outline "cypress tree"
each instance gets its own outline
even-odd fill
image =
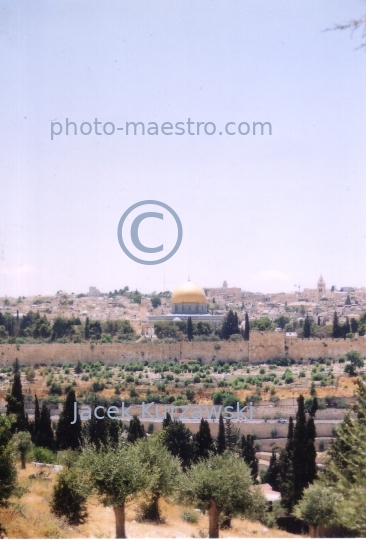
[[[16,374],[14,373],[19,373],[19,363],[18,358],[16,358],[14,363],[13,366],[13,373]]]
[[[87,440],[99,450],[102,446],[106,446],[108,442],[108,431],[105,419],[104,418],[100,419],[95,417],[95,415],[92,415],[91,419],[88,420],[83,426],[82,434],[83,440]],[[91,407],[93,410],[100,403],[96,400]]]
[[[213,440],[211,434],[209,424],[207,420],[201,419],[200,426],[198,431],[194,437],[194,446],[195,460],[203,459],[207,459],[209,457],[209,453],[214,450]]]
[[[235,318],[235,313],[231,310],[229,310],[223,322],[221,332],[223,340],[224,339],[229,339],[231,335],[238,333],[239,333],[237,314]]]
[[[317,476],[316,459],[316,452],[315,445],[316,431],[314,417],[311,417],[307,419],[306,429],[307,431],[307,437],[306,460],[306,477],[307,483],[306,488],[308,485],[313,483]]]
[[[346,320],[342,327],[342,333],[344,338],[347,337],[345,336],[351,332],[351,328],[349,320],[349,317],[346,317]]]
[[[41,409],[39,431],[36,438],[36,445],[54,450],[55,445],[54,434],[52,427],[51,420],[50,411],[44,402]]]
[[[127,440],[128,442],[133,443],[137,440],[141,438],[145,438],[146,436],[145,430],[139,419],[135,414],[132,419],[130,421],[129,430]]]
[[[168,413],[167,413],[165,418],[163,419],[162,426],[163,429],[167,428],[172,422],[171,415]]]
[[[259,462],[256,456],[256,452],[254,442],[254,437],[251,435],[249,433],[245,439],[245,435],[242,435],[241,440],[241,450],[240,452],[241,456],[250,468],[253,480],[256,484],[258,478]]]
[[[307,459],[307,432],[306,417],[304,403],[304,398],[301,394],[297,399],[298,405],[298,409],[296,415],[296,423],[294,431],[294,444],[293,461],[294,483],[294,504],[300,500],[303,491],[308,484],[306,467]]]
[[[75,374],[81,374],[83,371],[83,367],[80,361],[81,360],[78,360],[77,365],[76,365],[74,370],[75,372]]]
[[[75,391],[73,389],[68,392],[56,429],[56,435],[57,449],[62,450],[70,449],[74,450],[79,448],[82,435],[82,425],[79,413],[77,413],[77,418],[75,423],[71,423],[74,421],[74,404],[76,401]]]
[[[289,417],[289,425],[286,445],[284,449],[281,451],[278,466],[279,470],[278,477],[278,482],[281,494],[281,503],[283,507],[290,511],[292,510],[294,497],[293,461],[294,439],[294,431],[293,418]]]
[[[234,333],[239,333],[239,322],[237,313],[235,310],[234,315]]]
[[[266,482],[271,486],[273,490],[278,491],[280,490],[279,482],[278,480],[279,468],[279,464],[278,462],[276,453],[274,448],[272,448],[272,452],[269,464],[269,467],[266,474]]]
[[[34,420],[35,426],[35,433],[38,433],[40,425],[40,409],[38,399],[36,394],[35,396],[35,416]]]
[[[90,337],[90,328],[89,323],[90,325],[89,317],[86,318],[84,333],[85,340],[88,340]]]
[[[338,316],[336,311],[334,312],[333,321],[332,338],[337,338],[341,337],[342,333],[342,329],[339,322]]]
[[[309,338],[311,334],[311,322],[308,315],[306,315],[303,328],[303,334],[304,338]]]
[[[221,414],[220,414],[218,431],[217,446],[217,452],[218,454],[222,454],[226,449],[226,444],[225,427],[223,418]]]
[[[14,372],[14,378],[11,393],[7,395],[5,399],[7,403],[7,417],[11,414],[15,415],[16,420],[11,427],[12,433],[19,431],[26,431],[27,425],[24,404],[24,397],[22,391],[22,387],[20,374],[16,359],[16,367],[17,371]]]
[[[193,337],[193,327],[192,320],[191,316],[188,317],[187,326],[187,337],[189,341],[192,341]]]
[[[192,439],[192,432],[180,421],[175,420],[169,424],[169,425],[163,432],[163,442],[170,453],[181,460],[182,467],[184,471],[191,466],[194,459],[194,445]]]
[[[250,326],[248,313],[246,311],[245,316],[245,322],[244,337],[245,341],[249,341],[250,333]]]

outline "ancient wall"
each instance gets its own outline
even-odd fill
[[[351,350],[356,350],[366,358],[366,338],[351,339],[309,339],[285,338],[284,333],[251,332],[250,341],[230,342],[226,341],[216,342],[184,342],[168,344],[144,343],[121,343],[92,345],[88,344],[46,344],[0,345],[0,365],[11,365],[16,358],[24,365],[64,363],[69,362],[75,363],[79,360],[83,362],[94,361],[102,361],[110,364],[125,362],[149,361],[162,362],[178,360],[185,360],[201,358],[204,364],[214,360],[247,361],[254,363],[260,363],[270,359],[286,357],[305,362],[315,359],[322,358],[337,359]]]
[[[269,359],[285,357],[285,334],[282,332],[251,332],[249,344],[249,358],[251,362],[256,363],[264,362]]]
[[[307,361],[320,358],[338,359],[339,357],[344,355],[351,350],[358,351],[362,356],[366,357],[366,340],[363,336],[356,339],[318,339],[312,338],[306,339],[290,338],[286,338],[285,343],[285,356],[298,361],[300,360]]]

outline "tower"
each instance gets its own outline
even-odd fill
[[[318,301],[319,301],[321,297],[325,295],[326,289],[326,285],[322,275],[321,275],[318,281],[317,286],[317,295]]]

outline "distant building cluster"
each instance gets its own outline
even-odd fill
[[[236,310],[241,321],[247,312],[250,322],[266,316],[271,322],[283,315],[296,324],[308,317],[321,325],[330,324],[336,311],[340,324],[352,317],[356,319],[366,311],[366,289],[342,285],[338,290],[336,286],[327,287],[324,279],[321,275],[314,289],[307,288],[293,292],[268,294],[245,291],[238,287],[229,287],[225,280],[222,287],[202,287],[189,280],[178,286],[172,294],[168,292],[157,294],[143,294],[129,292],[127,288],[107,294],[102,292],[95,286],[90,286],[87,294],[77,294],[60,291],[55,295],[44,297],[40,296],[24,298],[0,298],[0,312],[8,312],[19,317],[31,310],[38,311],[50,320],[58,316],[70,318],[74,317],[84,321],[88,318],[104,321],[111,319],[128,319],[138,334],[152,335],[155,321],[187,320],[189,316],[194,321],[205,321],[216,324],[221,323],[229,309]],[[160,301],[153,307],[152,298],[159,295]],[[296,332],[288,329],[292,336],[296,337]]]

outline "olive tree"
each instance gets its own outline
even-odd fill
[[[24,469],[26,468],[26,455],[31,449],[33,445],[30,433],[23,431],[24,432],[19,432],[14,435],[12,441],[15,451],[19,454],[21,463],[21,468]]]
[[[95,494],[101,503],[105,506],[113,508],[116,522],[116,538],[126,538],[125,531],[125,508],[128,503],[144,491],[148,485],[149,473],[149,467],[141,461],[137,445],[125,445],[121,444],[117,445],[102,447],[98,452],[94,445],[87,445],[82,451],[80,458],[75,466],[75,471],[79,478],[79,492],[88,495]]]
[[[201,460],[190,469],[182,482],[181,489],[181,497],[186,503],[193,504],[203,510],[208,512],[209,522],[209,538],[219,538],[219,522],[221,513],[227,516],[244,515],[248,517],[257,518],[263,514],[266,502],[258,487],[254,487],[250,469],[246,463],[232,453],[226,451],[220,455],[212,455],[206,460]]]
[[[348,362],[343,370],[351,376],[355,376],[357,372],[356,370],[361,368],[364,367],[364,361],[361,355],[356,351],[351,350],[346,355]]]
[[[295,507],[293,512],[294,516],[304,521],[309,525],[310,533],[311,537],[318,537],[319,526],[328,526],[334,524],[336,521],[336,504],[339,499],[339,495],[333,490],[318,482],[316,482],[305,489],[302,499],[298,503]]]
[[[177,489],[181,472],[180,461],[169,452],[166,447],[158,437],[153,437],[148,440],[144,439],[140,440],[136,444],[139,460],[143,466],[149,469],[149,473],[148,490],[151,495],[151,499],[148,504],[144,503],[143,508],[144,517],[151,520],[160,521],[159,502],[159,497],[170,495]]]

